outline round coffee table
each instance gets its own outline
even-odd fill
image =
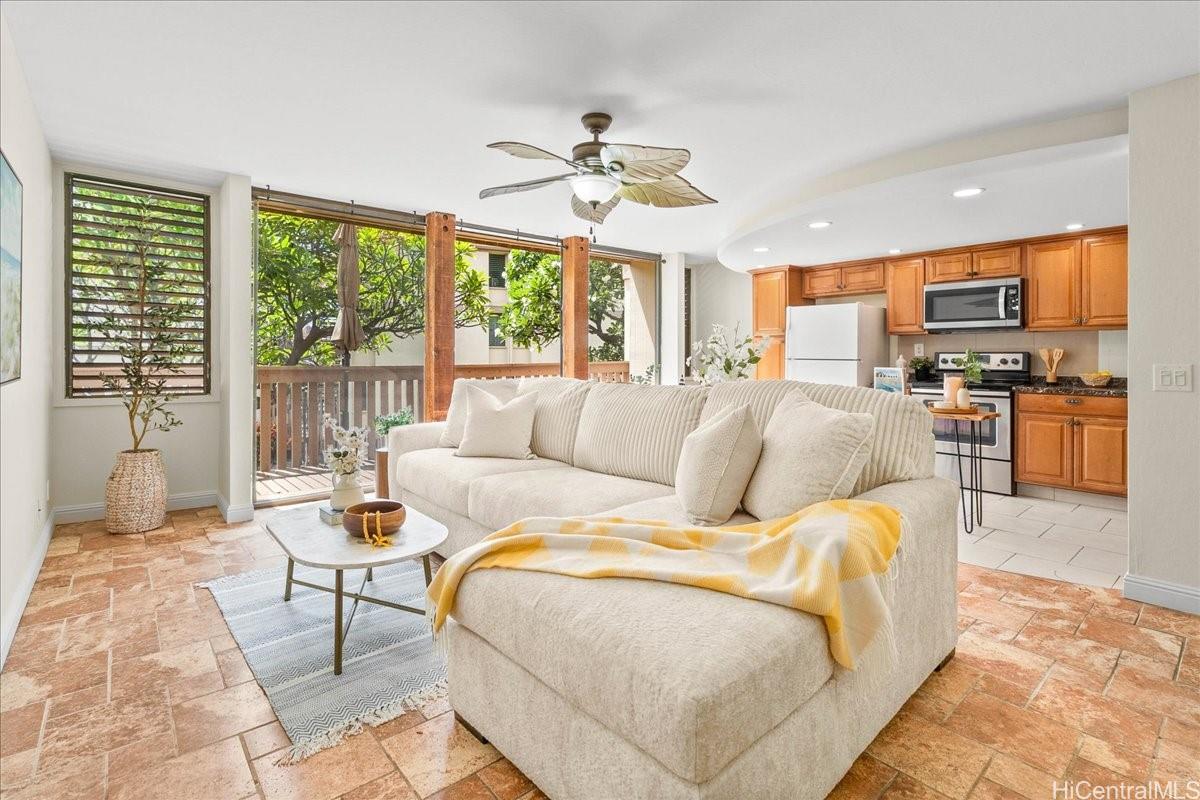
[[[420,558],[423,563],[426,587],[431,582],[432,574],[429,555],[447,539],[448,531],[444,525],[413,509],[406,507],[406,520],[400,530],[392,536],[393,545],[376,548],[360,538],[351,536],[340,526],[331,526],[322,522],[315,507],[308,506],[276,514],[266,524],[266,529],[288,556],[287,572],[283,600],[290,601],[293,584],[334,594],[333,670],[336,676],[342,673],[342,645],[360,601],[421,615],[425,610],[362,594],[367,582],[372,581],[374,568]],[[294,567],[296,562],[309,567],[334,570],[334,586],[330,588],[295,578]],[[358,592],[344,591],[344,570],[362,569],[366,571]],[[342,625],[343,597],[351,597],[354,602],[349,619]]]

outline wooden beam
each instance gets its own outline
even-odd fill
[[[589,376],[588,361],[588,295],[589,243],[587,237],[567,237],[563,242],[562,277],[562,352],[563,376],[587,380]]]
[[[444,421],[449,407],[454,378],[455,346],[455,242],[456,218],[452,213],[434,212],[426,215],[426,249],[425,348],[423,401],[424,421]]]

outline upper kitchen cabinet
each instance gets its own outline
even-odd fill
[[[1128,284],[1128,234],[1116,234],[1082,238],[1080,309],[1083,326],[1091,328],[1123,328],[1127,326]]]
[[[791,306],[808,305],[813,302],[803,296],[801,269],[785,265],[752,272],[752,310],[753,336],[770,338],[770,346],[757,367],[756,376],[761,379],[783,377],[784,339],[786,328],[787,308]]]
[[[968,251],[963,252],[935,254],[930,256],[926,259],[926,266],[925,283],[949,282],[969,279],[972,275],[972,254]]]
[[[887,306],[887,325],[889,334],[923,334],[924,306],[925,259],[921,258],[902,259],[886,262]]]
[[[885,286],[883,262],[869,262],[865,263],[855,263],[843,266],[810,268],[802,270],[802,291],[804,296],[809,298],[857,295],[884,292]]]
[[[972,269],[971,276],[983,279],[1018,276],[1022,274],[1021,259],[1021,248],[1019,245],[972,251]]]
[[[1045,330],[1122,328],[1127,326],[1127,233],[1118,233],[1033,243],[1026,246],[1025,255],[1028,290],[1026,327],[1030,330]]]

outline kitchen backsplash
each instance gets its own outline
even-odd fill
[[[1030,355],[1033,374],[1045,374],[1046,368],[1038,354],[1038,349],[1061,347],[1066,353],[1057,370],[1061,375],[1077,375],[1083,372],[1107,369],[1115,376],[1127,377],[1126,330],[1104,331],[1031,332],[1027,331],[966,333],[892,337],[894,351],[911,360],[914,344],[923,343],[927,357],[939,351],[962,351],[968,348],[979,351],[1028,351]]]

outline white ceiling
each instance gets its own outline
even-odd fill
[[[556,173],[553,163],[517,160],[483,147],[498,138],[527,141],[563,153],[585,136],[577,117],[588,110],[607,110],[616,118],[607,140],[691,148],[694,158],[683,174],[721,203],[693,209],[661,210],[623,204],[596,233],[605,244],[710,256],[748,219],[820,176],[886,155],[995,129],[1120,106],[1130,91],[1200,71],[1200,4],[1194,2],[734,3],[46,3],[5,0],[4,11],[55,156],[205,182],[231,171],[284,190],[401,209],[452,211],[467,221],[566,236],[587,231],[569,212],[566,185],[480,202],[479,188]]]

